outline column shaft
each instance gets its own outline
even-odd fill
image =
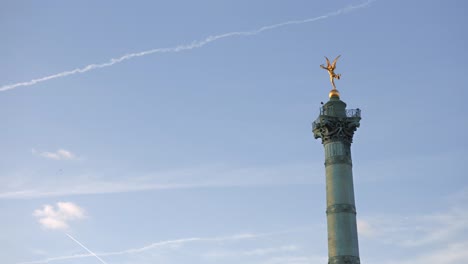
[[[333,141],[324,144],[325,152],[326,180],[327,207],[328,243],[330,263],[336,264],[347,263],[359,263],[359,255],[355,205],[350,144],[342,141]],[[346,258],[352,261],[353,262],[346,262]]]

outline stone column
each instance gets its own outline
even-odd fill
[[[313,124],[313,132],[315,138],[321,138],[325,151],[326,182],[327,208],[326,212],[327,216],[328,238],[329,264],[356,264],[360,263],[359,254],[355,204],[353,182],[351,151],[350,149],[354,133],[359,126],[360,122],[360,110],[346,110],[346,104],[339,99],[339,95],[335,89],[336,93],[330,94],[330,99],[321,109],[319,117]]]

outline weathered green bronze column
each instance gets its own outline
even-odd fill
[[[313,132],[315,138],[321,138],[325,151],[325,167],[326,171],[327,217],[329,264],[360,264],[356,218],[356,211],[354,194],[352,168],[351,149],[350,149],[354,133],[360,124],[361,117],[359,109],[353,110],[347,110],[344,102],[340,100],[339,93],[335,86],[334,79],[340,79],[341,75],[334,72],[337,61],[340,55],[332,63],[326,58],[327,66],[321,65],[322,68],[328,71],[333,89],[329,93],[329,101],[321,107],[319,116],[313,124]]]
[[[329,101],[321,107],[319,116],[313,124],[313,132],[315,138],[321,138],[325,151],[325,163],[326,173],[327,215],[328,237],[329,264],[356,264],[360,263],[359,254],[355,204],[353,182],[351,151],[350,149],[354,133],[359,126],[361,117],[359,109],[351,110],[346,110],[346,104],[340,100],[339,93],[335,88],[330,91]]]

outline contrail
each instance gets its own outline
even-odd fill
[[[81,243],[69,234],[67,233],[65,233],[67,236],[83,248],[87,251],[93,256],[97,258],[100,262],[104,264],[109,264],[107,263],[93,252],[86,247]]]
[[[139,248],[132,248],[119,251],[107,252],[99,253],[100,256],[111,256],[132,254],[136,254],[144,252],[150,250],[166,246],[177,245],[181,245],[194,242],[210,242],[232,241],[250,239],[255,239],[261,237],[284,233],[285,231],[281,232],[272,233],[252,234],[248,234],[250,233],[227,236],[215,237],[196,237],[179,239],[163,241],[152,243]],[[65,256],[61,256],[48,258],[41,260],[32,261],[17,263],[20,264],[44,264],[49,263],[55,261],[75,259],[81,258],[96,257],[102,261],[97,255],[85,247],[75,239],[68,234],[67,235],[81,246],[87,250],[90,254],[78,254]]]
[[[263,32],[287,26],[313,22],[325,19],[369,6],[369,5],[376,0],[368,0],[368,1],[358,5],[352,5],[324,15],[313,18],[310,18],[302,20],[294,20],[271,25],[265,26],[249,31],[241,31],[233,32],[210,36],[202,40],[194,41],[189,44],[184,44],[173,47],[163,48],[158,48],[135,53],[131,53],[115,58],[113,58],[104,63],[92,64],[79,68],[35,79],[28,81],[5,85],[0,87],[0,92],[6,91],[25,86],[31,86],[43,82],[76,74],[83,73],[93,70],[108,67],[121,62],[135,58],[157,53],[173,53],[200,48],[212,42],[222,39],[237,36],[250,36],[259,34]]]

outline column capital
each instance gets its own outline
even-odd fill
[[[314,138],[322,138],[322,144],[326,144],[330,142],[339,141],[351,144],[353,140],[354,133],[360,125],[360,110],[359,115],[355,114],[355,116],[347,117],[340,117],[325,115],[320,115],[314,123],[313,121],[313,128]]]

